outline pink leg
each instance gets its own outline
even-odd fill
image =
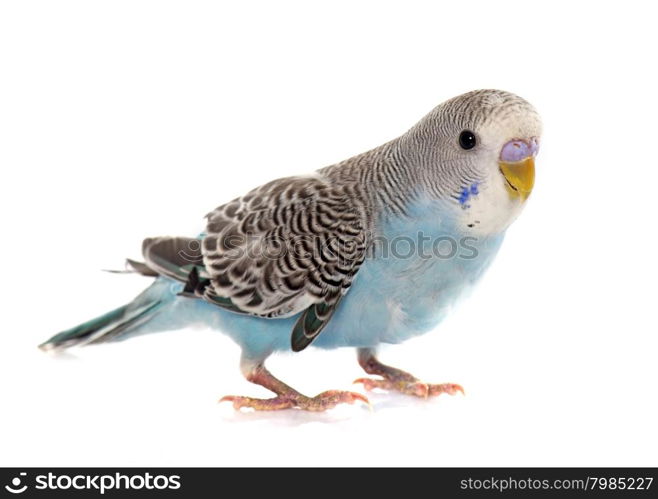
[[[363,395],[354,392],[333,390],[325,391],[314,397],[307,397],[276,378],[260,363],[255,365],[244,368],[246,380],[262,386],[275,393],[276,397],[265,399],[230,395],[222,397],[219,402],[228,401],[232,402],[235,409],[250,408],[259,411],[269,411],[293,408],[317,412],[328,410],[342,403],[347,403],[351,404],[358,400],[370,405],[368,399]]]
[[[366,390],[371,390],[377,388],[388,390],[394,390],[409,395],[425,398],[438,395],[445,393],[453,395],[459,392],[464,393],[463,389],[460,385],[451,383],[437,384],[430,384],[422,382],[409,373],[393,367],[383,364],[376,358],[374,350],[366,348],[358,349],[358,359],[359,363],[366,373],[380,376],[384,379],[374,378],[358,378],[354,383],[362,383]]]

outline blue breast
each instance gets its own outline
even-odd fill
[[[366,260],[358,272],[351,288],[339,305],[332,319],[312,345],[323,348],[375,346],[380,343],[399,343],[411,337],[427,332],[437,326],[455,302],[466,293],[485,271],[500,247],[504,234],[485,237],[470,237],[446,213],[453,212],[435,201],[417,201],[407,208],[406,216],[388,217],[378,228],[374,251]],[[165,278],[159,278],[147,292],[169,301],[169,305],[153,320],[134,333],[143,333],[184,327],[194,323],[200,323],[228,334],[241,346],[245,355],[262,359],[274,350],[289,351],[291,331],[298,316],[282,319],[266,319],[236,314],[199,300],[176,297],[183,286]]]
[[[398,343],[416,335],[425,333],[436,327],[446,315],[452,305],[476,283],[490,264],[501,245],[504,235],[473,237],[459,228],[452,217],[443,215],[451,212],[437,202],[420,200],[408,207],[407,216],[391,218],[385,221],[380,228],[379,240],[381,244],[374,257],[367,260],[359,271],[356,280],[331,322],[314,343],[318,347],[351,346],[371,346],[381,343]]]
[[[447,210],[435,202],[418,201],[408,208],[407,216],[387,218],[379,227],[376,241],[377,249],[362,265],[351,288],[340,304],[332,319],[312,345],[324,348],[374,346],[380,343],[397,343],[433,329],[445,316],[451,307],[480,277],[492,261],[503,239],[503,234],[481,238],[470,237],[456,226],[452,218],[440,216]],[[204,303],[194,301],[196,320],[203,316],[204,322],[229,334],[249,354],[258,356],[274,350],[290,350],[290,334],[297,317],[274,320],[238,315]]]

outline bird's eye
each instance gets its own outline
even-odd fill
[[[462,131],[459,137],[459,143],[462,149],[469,150],[476,146],[476,138],[474,133],[469,130],[464,130],[466,131]]]

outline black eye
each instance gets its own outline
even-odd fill
[[[466,150],[472,149],[476,144],[476,138],[474,133],[469,130],[464,130],[466,131],[462,131],[459,137],[459,143],[462,148]]]

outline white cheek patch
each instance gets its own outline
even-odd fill
[[[486,235],[495,234],[505,230],[516,218],[522,209],[523,204],[510,199],[509,195],[500,179],[490,178],[483,182],[478,182],[463,188],[458,199],[460,208],[457,214],[458,223],[465,232],[477,235]]]

